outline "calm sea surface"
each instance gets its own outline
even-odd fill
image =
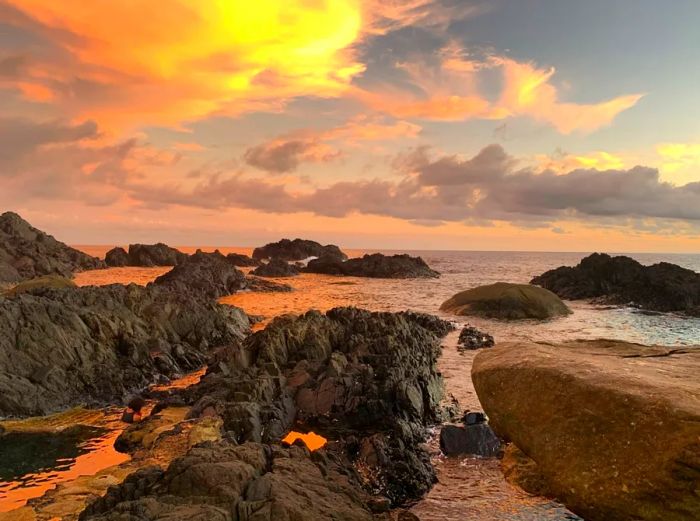
[[[476,286],[500,281],[527,282],[536,275],[561,265],[574,265],[587,253],[408,251],[413,255],[421,255],[431,267],[442,273],[440,279],[390,280],[337,277],[307,274],[283,280],[296,289],[291,293],[241,293],[223,298],[221,302],[241,307],[251,315],[260,315],[267,320],[284,313],[300,313],[310,309],[326,310],[333,307],[350,305],[375,310],[395,311],[409,309],[441,315],[439,305],[455,293]],[[423,521],[434,520],[555,520],[578,519],[556,502],[531,496],[506,483],[495,460],[471,458],[445,458],[434,456],[440,482],[413,510]],[[494,335],[497,342],[523,339],[553,341],[581,338],[613,338],[648,344],[689,345],[700,344],[700,320],[665,314],[650,314],[627,308],[600,307],[581,302],[570,302],[573,315],[550,321],[519,321],[510,323],[491,320],[459,317],[456,321],[461,324],[469,323]],[[56,483],[70,479],[75,473],[69,454],[54,468],[42,468],[38,476],[42,485],[37,487],[31,476],[16,472],[4,483],[0,474],[0,511],[15,507]],[[456,350],[456,333],[446,337],[440,368],[446,380],[447,392],[457,398],[465,411],[480,408],[469,377],[473,354],[462,354]],[[145,284],[169,268],[114,268],[77,274],[76,282],[81,285],[137,282]],[[665,260],[700,272],[700,255],[658,254],[630,254],[645,265]],[[80,440],[80,458],[94,450],[98,460],[101,451],[113,458],[113,453],[105,445],[88,440]],[[108,430],[100,434],[99,440],[113,439],[114,418],[98,425]],[[101,256],[111,247],[97,246],[79,246],[88,253]],[[251,248],[222,248],[222,252],[251,253]],[[366,252],[348,250],[352,257]],[[184,247],[183,251],[193,252],[195,248]],[[33,494],[27,489],[33,486],[37,492]]]

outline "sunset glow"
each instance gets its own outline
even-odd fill
[[[660,13],[646,5],[625,10],[581,5],[565,15],[556,1],[538,0],[529,4],[480,2],[344,0],[301,1],[171,0],[155,3],[106,0],[92,1],[0,0],[0,87],[2,99],[0,170],[3,177],[1,204],[72,243],[167,242],[190,245],[202,242],[246,246],[292,234],[355,247],[470,249],[505,248],[493,238],[506,236],[512,248],[584,250],[602,248],[689,251],[699,249],[696,211],[682,209],[700,206],[692,183],[700,181],[700,128],[694,115],[700,110],[686,53],[697,53],[692,8],[679,7]],[[616,33],[620,25],[663,35],[664,48],[639,50],[633,38]],[[599,204],[592,204],[578,187],[596,187]],[[555,189],[544,179],[552,173],[564,186]]]

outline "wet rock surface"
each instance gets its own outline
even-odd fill
[[[159,408],[175,403],[191,406],[188,419],[218,418],[228,443],[208,446],[205,466],[186,480],[188,491],[211,490],[211,484],[228,478],[216,475],[220,467],[228,468],[244,454],[266,453],[265,462],[244,486],[234,487],[231,497],[207,499],[208,507],[200,506],[199,491],[173,501],[168,486],[157,486],[143,493],[153,498],[140,502],[137,510],[121,496],[106,500],[85,513],[85,519],[122,519],[117,516],[145,512],[143,519],[155,519],[167,513],[177,519],[181,512],[231,519],[283,519],[293,511],[292,519],[364,519],[422,496],[432,485],[436,477],[424,446],[428,426],[441,421],[446,415],[440,404],[443,394],[442,379],[435,369],[442,335],[454,327],[438,318],[416,313],[374,313],[353,308],[337,308],[325,314],[313,311],[300,316],[280,316],[262,330],[212,356],[207,374],[199,383],[164,400]],[[291,430],[311,429],[330,440],[326,446],[309,456],[305,448],[294,446],[289,449],[259,444],[277,443]],[[295,511],[296,495],[287,494],[298,486],[314,489],[314,505],[305,513]],[[158,483],[167,483],[183,472],[172,468],[158,478]],[[285,475],[275,475],[277,467],[292,457],[294,465]],[[260,486],[263,492],[250,496],[248,490]],[[316,485],[316,475],[324,476],[322,487]],[[267,487],[270,480],[280,487]]]
[[[587,520],[595,521],[652,520],[689,521],[698,517],[700,501],[697,491],[700,485],[700,413],[697,376],[700,372],[700,351],[697,347],[681,348],[650,347],[616,341],[575,341],[558,345],[529,343],[505,344],[480,352],[475,358],[472,375],[477,393],[495,431],[518,447],[523,455],[510,455],[508,473],[521,476],[517,481],[527,487],[530,482],[539,494],[545,489]],[[517,463],[530,459],[524,471],[517,472]]]
[[[298,261],[306,259],[310,257],[327,257],[337,259],[341,261],[347,259],[347,255],[334,245],[322,245],[315,241],[299,239],[298,238],[293,240],[285,239],[256,248],[252,254],[253,259],[259,260],[276,258],[287,261]]]
[[[533,279],[532,283],[548,289],[565,299],[593,299],[612,304],[631,304],[647,310],[667,312],[680,312],[695,316],[700,316],[700,274],[688,269],[666,262],[645,266],[633,259],[625,256],[612,256],[605,254],[596,253],[585,258],[575,267],[563,266],[547,272]]]
[[[460,425],[447,425],[443,426],[440,432],[440,448],[443,453],[448,456],[463,455],[475,455],[485,457],[494,457],[499,455],[501,447],[500,440],[487,423],[483,422]]]
[[[287,262],[279,258],[273,258],[268,262],[262,264],[251,272],[252,275],[263,277],[286,277],[295,276],[300,273],[300,269],[296,266]]]
[[[0,283],[13,283],[46,275],[55,275],[70,278],[73,272],[107,267],[102,261],[70,247],[47,234],[33,227],[14,212],[5,212],[0,217]]]
[[[211,347],[226,345],[242,337],[249,329],[248,317],[239,309],[192,297],[188,292],[176,293],[156,288],[145,288],[132,284],[60,289],[37,288],[11,298],[0,298],[0,416],[19,416],[40,415],[78,404],[95,404],[120,401],[130,393],[164,377],[170,377],[202,366]]]
[[[120,247],[116,247],[106,253],[105,261],[108,266],[113,267],[133,266],[140,267],[174,266],[179,264],[187,259],[189,255],[162,243],[148,245],[146,244],[135,244],[129,245],[128,252]]]
[[[344,261],[330,257],[322,257],[310,261],[304,271],[312,273],[361,277],[380,278],[394,278],[398,279],[409,278],[439,278],[439,273],[429,267],[421,257],[413,257],[406,254],[400,254],[389,256],[377,253],[365,255],[360,258],[355,258]]]
[[[458,341],[458,347],[465,349],[477,349],[493,347],[495,345],[495,341],[493,337],[487,333],[483,332],[472,326],[465,326],[460,333]]]
[[[546,289],[531,285],[499,282],[494,284],[476,287],[459,293],[450,298],[440,306],[441,310],[459,315],[472,315],[506,320],[529,319],[536,319],[543,320],[567,315],[571,312],[558,296]]]

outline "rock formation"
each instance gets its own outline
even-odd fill
[[[57,275],[70,278],[73,272],[93,269],[104,268],[105,264],[100,260],[68,246],[49,235],[33,227],[14,212],[5,212],[0,217],[0,283],[13,283],[46,275]]]
[[[116,247],[109,251],[105,257],[105,261],[109,267],[134,266],[144,267],[165,266],[175,266],[185,261],[188,257],[188,255],[163,243],[151,244],[153,245],[139,244],[133,244],[129,246],[128,254],[123,248]]]
[[[490,419],[490,424],[499,435],[513,442],[535,464],[542,480],[529,478],[520,484],[536,483],[540,490],[544,487],[574,511],[590,521],[656,520],[687,521],[698,519],[700,512],[700,406],[699,399],[700,349],[696,347],[681,348],[649,347],[615,341],[575,341],[559,345],[528,343],[505,344],[480,352],[474,360],[472,376],[479,399]],[[532,476],[531,470],[520,474]]]
[[[172,398],[178,403],[192,404],[188,418],[219,417],[228,437],[242,444],[279,442],[290,430],[309,429],[327,438],[336,457],[348,459],[347,470],[357,474],[364,489],[380,496],[373,504],[374,509],[398,505],[421,496],[431,487],[435,478],[428,454],[420,447],[427,435],[427,426],[440,421],[445,416],[440,404],[443,391],[441,378],[435,369],[440,347],[439,338],[452,328],[450,324],[434,317],[413,313],[373,313],[352,308],[337,308],[325,314],[313,311],[299,317],[279,317],[263,330],[220,352],[210,361],[208,374],[197,384]]]
[[[10,298],[0,298],[0,416],[19,416],[40,415],[78,404],[92,404],[119,401],[130,393],[158,380],[200,367],[212,347],[224,345],[239,339],[248,331],[249,323],[245,314],[239,309],[192,297],[191,292],[172,292],[154,288],[144,288],[133,284],[128,286],[118,285],[57,289],[39,287]]]
[[[149,285],[165,288],[181,294],[195,294],[214,299],[234,293],[247,287],[246,276],[234,266],[232,262],[219,252],[206,253],[199,250],[176,266],[170,271],[158,277]]]
[[[260,261],[252,258],[246,255],[235,253],[228,253],[227,258],[234,266],[241,267],[254,267],[260,265]]]
[[[421,257],[412,257],[406,254],[388,256],[378,253],[342,261],[335,258],[323,257],[310,261],[305,269],[306,272],[333,275],[378,278],[393,278],[397,279],[412,278],[439,278],[439,273],[429,267]]]
[[[568,307],[553,293],[537,286],[499,282],[494,284],[473,288],[456,294],[441,305],[441,310],[458,315],[473,315],[499,319],[548,319],[566,315],[571,313]]]
[[[262,264],[250,273],[250,274],[262,277],[289,277],[298,275],[300,271],[298,267],[283,260],[278,258],[273,258],[268,262]]]
[[[330,257],[341,261],[347,259],[347,255],[334,245],[322,245],[316,241],[297,239],[291,240],[287,239],[283,239],[275,243],[270,243],[261,247],[255,248],[252,255],[253,259],[260,260],[276,258],[288,261],[298,261],[306,259],[310,257]]]
[[[673,264],[664,262],[645,267],[634,259],[624,256],[612,257],[606,254],[595,253],[585,258],[575,267],[560,267],[533,278],[532,283],[548,289],[565,299],[595,299],[610,304],[633,305],[649,310],[667,312],[680,312],[700,317],[700,274]]]
[[[462,348],[471,350],[492,347],[495,345],[495,341],[493,337],[487,333],[485,333],[472,326],[465,326],[460,333],[458,341],[458,346]]]

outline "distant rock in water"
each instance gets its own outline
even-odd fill
[[[260,265],[260,261],[243,254],[233,253],[229,253],[226,257],[234,266],[241,267],[254,267]]]
[[[666,312],[679,312],[700,317],[700,274],[673,264],[664,262],[646,267],[630,257],[595,253],[585,258],[575,267],[560,267],[549,271],[533,279],[531,283],[547,288],[563,298],[572,300],[581,299],[597,299],[605,303],[623,305],[630,304],[648,310]]]
[[[200,250],[176,266],[170,271],[156,278],[150,285],[166,288],[182,294],[199,295],[214,299],[231,294],[246,288],[247,284],[245,275],[239,270],[223,255],[219,252],[207,253]]]
[[[329,257],[341,260],[347,259],[347,255],[334,245],[322,245],[315,241],[299,239],[298,238],[293,240],[285,239],[259,247],[254,250],[252,255],[253,259],[259,260],[276,258],[288,261],[297,261],[306,259],[310,257]]]
[[[438,272],[430,268],[421,257],[412,257],[406,254],[400,254],[389,256],[379,253],[374,254],[367,254],[360,258],[354,258],[344,261],[328,257],[322,257],[310,261],[304,271],[312,273],[361,277],[406,279],[407,278],[436,278],[440,276]]]
[[[295,276],[300,273],[300,269],[296,266],[278,258],[273,258],[268,262],[262,264],[250,273],[254,275],[262,277],[286,277]]]
[[[190,293],[176,293],[152,287],[146,288],[134,284],[126,286],[116,285],[56,289],[41,287],[29,290],[14,297],[0,298],[0,416],[30,416],[41,415],[79,404],[96,404],[118,401],[163,377],[172,377],[203,366],[209,349],[239,340],[249,329],[248,317],[239,309],[192,297]]]
[[[494,284],[473,288],[456,294],[441,305],[441,310],[459,315],[472,315],[500,319],[548,319],[567,315],[571,312],[558,296],[547,290],[533,285],[506,283],[500,282]]]
[[[458,345],[465,349],[477,349],[493,347],[495,343],[493,336],[483,332],[472,326],[465,326],[459,334]]]
[[[609,340],[595,340],[551,344],[524,342],[502,344],[479,353],[474,360],[472,378],[479,399],[497,434],[513,442],[523,453],[508,465],[521,465],[517,460],[530,460],[523,472],[508,472],[520,484],[533,492],[546,493],[561,500],[573,511],[590,521],[645,520],[686,521],[697,520],[700,512],[700,382],[700,350],[696,347],[650,347]]]
[[[107,267],[101,260],[70,247],[47,234],[33,227],[14,212],[5,212],[0,217],[0,283],[12,283],[47,275],[57,275],[70,278],[73,272]]]
[[[153,245],[139,244],[131,244],[127,253],[122,247],[116,247],[106,253],[105,261],[109,267],[137,266],[142,267],[169,266],[174,266],[179,264],[187,259],[188,255],[163,243],[151,244]]]

